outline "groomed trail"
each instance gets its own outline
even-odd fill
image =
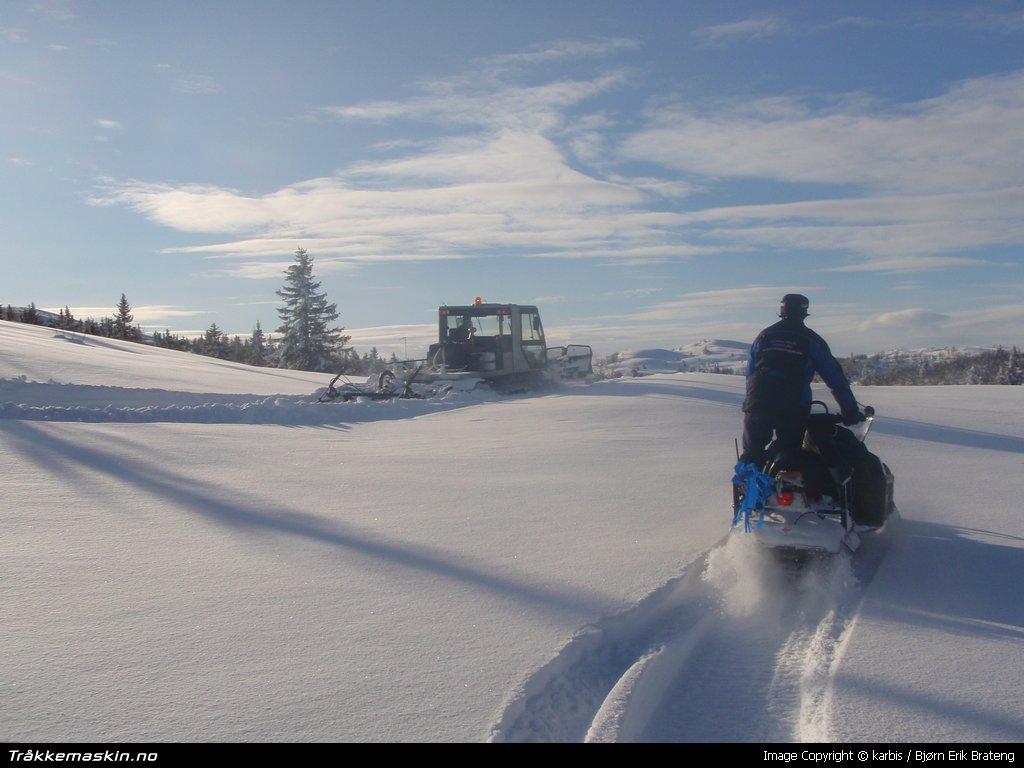
[[[474,393],[472,400],[466,393],[452,392],[426,400],[389,399],[385,407],[371,410],[353,408],[339,411],[337,406],[350,404],[318,402],[322,388],[311,394],[277,394],[273,395],[239,394],[58,383],[0,379],[0,419],[31,421],[105,423],[261,424],[275,424],[291,426],[313,426],[337,424],[341,413],[348,424],[365,420],[404,419],[478,403],[497,396],[489,392]]]
[[[885,528],[867,535],[859,551],[808,562],[796,570],[779,562],[750,536],[732,533],[678,578],[633,609],[578,634],[561,653],[523,685],[492,732],[491,742],[545,741],[554,743],[777,742],[824,742],[830,739],[832,677],[843,658],[844,644],[856,624],[860,600],[889,547],[889,537],[899,517],[892,518]]]

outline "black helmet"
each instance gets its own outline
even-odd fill
[[[787,294],[781,298],[780,304],[779,317],[784,318],[804,318],[808,315],[809,301],[806,296],[799,294]]]

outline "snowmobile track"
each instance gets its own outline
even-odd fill
[[[801,569],[786,568],[766,554],[752,538],[728,537],[674,580],[625,613],[605,619],[575,636],[560,653],[521,686],[490,735],[493,742],[818,742],[829,740],[832,682],[857,615],[863,594],[888,551],[890,536],[882,529],[870,535],[855,556],[847,553],[805,563]]]

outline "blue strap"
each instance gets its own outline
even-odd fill
[[[772,478],[757,469],[753,463],[736,462],[733,484],[744,486],[744,497],[735,514],[733,521],[734,527],[742,518],[745,531],[749,532],[751,528],[750,520],[752,512],[760,507],[760,516],[757,523],[757,527],[762,527],[764,519],[764,505],[770,495],[773,484]]]

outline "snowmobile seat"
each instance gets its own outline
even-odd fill
[[[818,453],[806,450],[802,450],[795,452],[780,452],[770,464],[766,472],[769,476],[776,477],[785,472],[802,472],[802,484],[812,495],[838,497],[838,489],[841,484],[835,480],[824,460]]]
[[[821,488],[832,485],[834,481],[825,462],[819,453],[804,450],[793,452],[783,452],[778,454],[770,464],[767,473],[771,476],[776,476],[783,471],[802,471],[805,484]]]

